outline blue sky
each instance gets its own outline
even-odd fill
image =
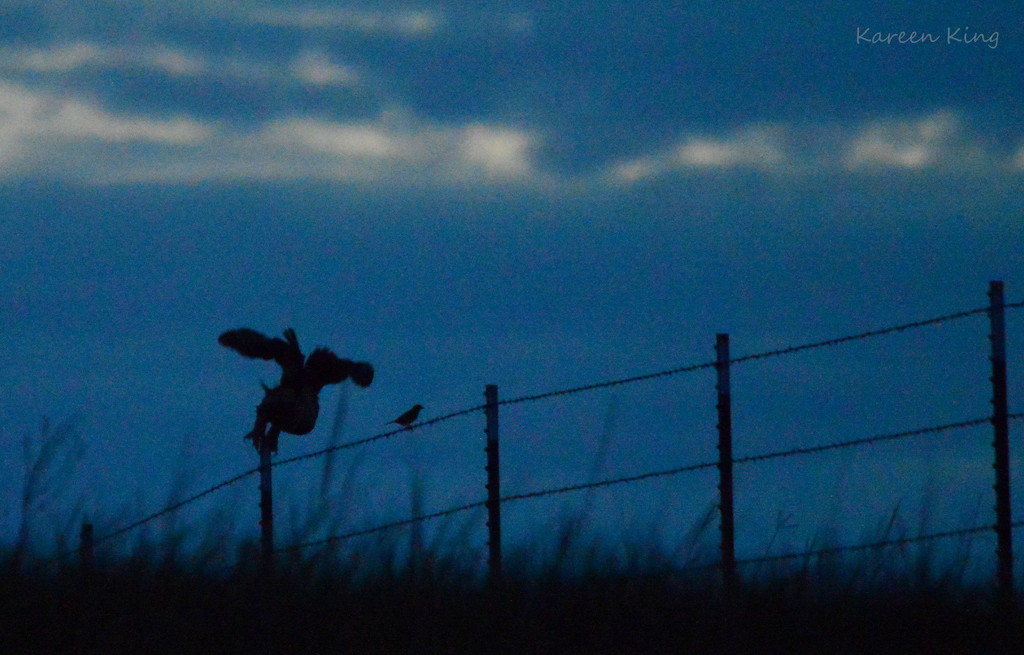
[[[5,335],[0,371],[5,496],[18,489],[21,436],[35,432],[41,417],[74,418],[88,448],[68,495],[83,495],[90,516],[132,518],[162,505],[175,472],[186,469],[195,491],[253,466],[254,455],[241,441],[273,366],[242,359],[215,343],[220,331],[245,325],[271,334],[294,326],[302,343],[374,363],[379,375],[371,389],[328,389],[318,431],[283,442],[282,457],[323,448],[339,396],[348,404],[342,440],[368,437],[413,403],[425,404],[424,419],[481,403],[485,383],[512,397],[710,360],[716,332],[730,332],[736,356],[983,306],[988,280],[1004,279],[1010,301],[1021,298],[1024,137],[1020,128],[1024,51],[1014,5],[806,3],[728,7],[719,3],[510,3],[497,11],[471,4],[224,2],[0,2],[0,287]],[[736,369],[737,455],[910,429],[982,416],[987,412],[986,321],[978,319]],[[823,523],[837,523],[853,541],[901,499],[910,508],[937,487],[935,529],[987,522],[963,514],[987,488],[987,433],[977,430],[901,446],[744,470],[738,498],[742,556],[760,555],[778,512],[795,514],[795,547]],[[604,431],[610,435],[600,475],[626,475],[714,457],[714,380],[707,372],[507,408],[502,419],[508,493],[588,480]],[[479,499],[483,419],[471,416],[366,448],[344,528],[407,515],[410,468],[425,476],[428,510]],[[592,523],[641,531],[658,519],[671,538],[714,501],[714,479],[697,475],[599,492]],[[574,498],[509,505],[510,535],[542,534]],[[281,468],[282,513],[301,506],[319,479],[318,467]],[[1010,312],[1011,409],[1020,409],[1020,319]],[[253,482],[189,510],[197,521],[220,502],[249,502]],[[254,529],[256,517],[237,516],[239,530]],[[2,518],[11,535],[16,511]]]

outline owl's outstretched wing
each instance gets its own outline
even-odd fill
[[[354,383],[362,387],[367,387],[371,384],[373,377],[373,371],[372,366],[364,362],[355,362],[337,357],[334,353],[325,348],[318,348],[311,353],[307,359],[305,367],[307,381],[318,387],[341,382],[351,377]]]
[[[279,364],[283,371],[283,379],[295,375],[302,370],[303,357],[294,331],[290,328],[285,331],[285,339],[268,337],[247,327],[224,332],[217,340],[220,344],[234,350],[245,357],[267,360],[273,360]]]
[[[268,337],[251,329],[241,328],[225,332],[217,339],[220,344],[234,350],[245,357],[268,360],[277,359],[288,349],[289,345],[281,339]]]
[[[353,364],[352,360],[342,359],[325,348],[318,348],[308,356],[305,367],[306,379],[309,383],[319,387],[344,381],[351,375]]]
[[[369,387],[374,378],[374,367],[364,361],[353,361],[349,359],[343,359],[326,348],[316,348],[306,359],[306,380],[309,384],[319,387],[337,384],[351,378],[354,383],[361,387]]]

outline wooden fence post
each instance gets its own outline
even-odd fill
[[[277,443],[279,432],[278,428],[271,426],[269,433],[260,439],[260,447],[259,451],[260,461],[259,469],[260,477],[260,507],[261,547],[261,574],[267,577],[272,577],[274,570],[274,560],[273,553],[274,541],[272,467],[271,462],[272,450]]]
[[[992,402],[993,410],[991,421],[993,427],[995,459],[994,464],[995,478],[994,482],[997,543],[997,578],[999,601],[1005,607],[1012,606],[1014,599],[1011,497],[1010,492],[1010,470],[1008,424],[1007,377],[1004,313],[1003,283],[999,281],[991,281],[989,287],[990,306],[988,311],[990,320]]]
[[[491,584],[500,583],[503,575],[501,544],[500,490],[499,441],[498,400],[498,389],[496,385],[487,385],[485,389],[486,439],[487,471],[487,501],[488,519],[489,571]]]
[[[729,334],[716,334],[717,407],[719,442],[719,461],[718,466],[720,478],[719,488],[720,498],[721,566],[725,599],[730,605],[735,596],[738,586],[738,578],[734,544],[733,477],[731,402],[730,377]]]

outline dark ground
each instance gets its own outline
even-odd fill
[[[333,577],[310,583],[307,576],[286,576],[267,586],[245,572],[222,580],[175,570],[154,571],[99,570],[89,579],[70,569],[49,578],[9,574],[3,578],[0,626],[6,653],[675,653],[1024,653],[1024,611],[1000,615],[987,592],[952,592],[944,589],[874,591],[870,595],[833,593],[811,578],[789,579],[742,590],[731,618],[713,584],[661,575],[591,575],[583,579],[546,578],[514,579],[492,589],[453,576],[431,580],[398,573],[356,583]]]

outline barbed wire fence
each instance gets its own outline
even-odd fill
[[[520,501],[633,483],[692,472],[737,464],[748,464],[935,434],[993,423],[995,433],[996,465],[997,521],[993,524],[887,540],[792,553],[728,561],[723,574],[727,579],[736,576],[735,566],[890,547],[980,533],[995,530],[1000,542],[998,580],[1001,598],[1013,599],[1011,531],[1024,525],[1024,521],[1011,522],[1009,511],[1008,454],[999,452],[1007,448],[1006,424],[1024,418],[1024,413],[1009,413],[1006,406],[1005,337],[1002,326],[1004,310],[1024,308],[1024,302],[1003,303],[1001,281],[990,283],[990,302],[988,306],[826,340],[771,350],[733,358],[719,356],[714,360],[649,373],[499,400],[496,391],[487,394],[487,402],[416,423],[407,428],[401,428],[272,462],[272,468],[319,458],[340,451],[360,447],[483,411],[488,418],[489,429],[493,429],[493,447],[497,453],[497,415],[500,407],[553,399],[600,389],[671,377],[704,370],[717,369],[721,386],[723,369],[727,372],[729,366],[845,344],[987,314],[992,322],[993,414],[985,417],[862,438],[733,458],[730,449],[726,460],[699,462],[671,468],[502,496],[497,480],[498,470],[489,466],[488,497],[481,500],[345,533],[274,549],[274,553],[293,552],[399,528],[484,507],[491,509],[488,520],[489,544],[492,548],[491,572],[500,571],[501,561],[493,557],[495,543],[500,544],[500,515],[493,508]],[[93,537],[91,524],[83,525],[80,547],[62,552],[40,563],[51,564],[78,554],[83,565],[92,564],[94,547],[118,538],[148,523],[196,502],[259,472],[257,467],[234,476],[99,537]],[[722,561],[699,568],[723,567]],[[732,546],[723,542],[723,553]]]
[[[734,464],[743,464],[816,453],[945,432],[990,423],[990,417],[971,420],[808,447],[797,448],[732,459]],[[501,496],[500,500],[502,504],[615,486],[715,468],[720,464],[716,460],[638,474]],[[444,517],[485,506],[487,501],[481,500],[476,502],[329,537],[276,549],[277,553],[291,552],[377,533],[423,521]],[[788,559],[837,552],[870,549],[873,544],[860,544],[812,551],[737,560],[738,565]],[[993,524],[965,529],[906,538],[876,543],[879,547],[911,543],[994,530]],[[1024,419],[1024,413],[1009,414],[1010,420]],[[1014,529],[1024,524],[1024,520],[1013,524]],[[721,565],[716,563],[708,566],[716,567]]]

